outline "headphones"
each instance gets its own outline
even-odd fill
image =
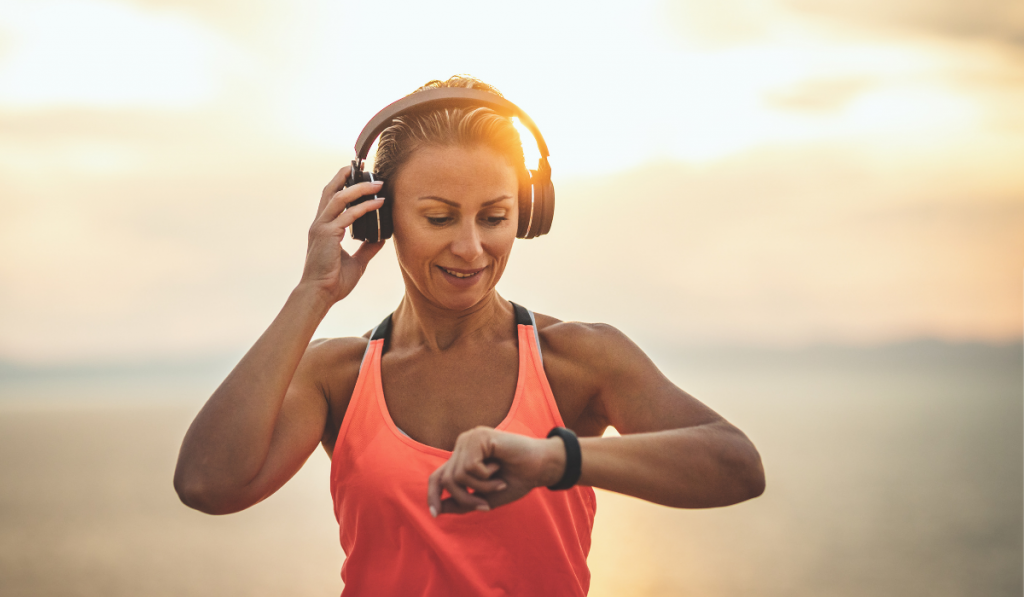
[[[414,93],[390,104],[374,116],[364,127],[355,144],[356,158],[353,162],[346,187],[362,182],[378,182],[382,180],[373,172],[363,172],[362,166],[372,144],[384,129],[400,116],[411,113],[446,108],[485,107],[504,117],[518,117],[535,138],[541,155],[537,170],[529,170],[529,181],[521,183],[518,196],[519,212],[517,238],[529,239],[548,233],[553,219],[554,207],[554,189],[550,177],[551,169],[547,159],[549,152],[540,131],[530,117],[513,103],[495,94],[482,90],[466,88],[435,88]],[[381,207],[358,218],[351,226],[352,237],[363,241],[378,242],[391,237],[393,232],[392,211],[393,198],[382,192],[384,203]],[[369,200],[377,199],[379,195],[366,195],[350,203],[350,207]]]

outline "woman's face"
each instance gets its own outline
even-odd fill
[[[414,151],[395,177],[393,214],[395,247],[408,292],[416,292],[438,307],[455,310],[469,309],[491,293],[503,272],[516,235],[518,182],[515,171],[501,155],[486,147],[439,147],[427,146]]]

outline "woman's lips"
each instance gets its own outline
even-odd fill
[[[474,285],[480,278],[479,274],[487,268],[470,269],[456,268],[450,268],[442,266],[437,266],[442,273],[444,278],[450,283],[457,287],[464,288]]]

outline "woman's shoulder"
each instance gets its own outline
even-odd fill
[[[628,337],[614,326],[603,323],[589,323],[563,320],[540,314],[535,314],[538,335],[540,339],[544,369],[566,425],[582,436],[601,436],[609,424],[606,405],[598,398],[625,380],[635,379],[646,370],[647,357]]]
[[[315,366],[320,365],[332,366],[361,361],[369,341],[369,333],[361,337],[322,338],[312,340],[307,347],[303,361],[310,361],[309,365]]]
[[[306,350],[296,374],[308,383],[317,386],[329,400],[336,397],[348,397],[355,385],[362,360],[369,342],[369,332],[363,337],[322,338],[311,341]]]
[[[333,448],[334,439],[342,421],[359,376],[362,360],[369,342],[369,332],[363,337],[351,337],[316,339],[309,344],[296,375],[295,380],[301,379],[308,389],[322,395],[329,408],[328,419],[325,426],[323,442],[329,453]]]
[[[575,321],[563,321],[551,316],[535,313],[537,331],[540,338],[544,358],[566,359],[586,368],[598,371],[609,371],[609,367],[621,366],[639,358],[646,359],[642,351],[622,332],[614,326],[604,323],[591,323]]]

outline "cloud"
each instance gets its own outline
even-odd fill
[[[785,16],[775,3],[769,0],[727,0],[716,2],[709,2],[698,0],[682,0],[664,3],[662,10],[669,28],[685,43],[711,47],[724,47],[746,44],[766,38],[779,26],[779,18]]]
[[[783,6],[802,13],[884,32],[923,33],[942,37],[965,40],[988,40],[1024,48],[1024,3],[1012,0],[981,0],[973,2],[965,2],[961,0],[906,0],[898,2],[878,0],[785,0]]]
[[[308,0],[303,2],[228,0],[117,0],[135,10],[146,14],[171,15],[196,23],[239,46],[244,47],[247,52],[260,55],[263,59],[274,61],[290,54],[288,44],[295,40],[289,40],[284,32],[294,28],[300,28],[302,22],[317,18],[309,13],[316,11]]]
[[[798,39],[856,39],[895,42],[911,45],[927,42],[928,38],[946,43],[981,42],[999,46],[1017,61],[1024,60],[1024,3],[1012,0],[981,0],[977,2],[965,2],[961,0],[909,0],[897,2],[882,0],[725,0],[709,3],[696,0],[662,2],[660,9],[666,29],[678,44],[722,48]]]
[[[846,107],[853,99],[872,86],[872,81],[868,76],[825,79],[814,79],[802,82],[788,88],[769,92],[766,97],[768,104],[778,108],[803,111],[835,111]]]

